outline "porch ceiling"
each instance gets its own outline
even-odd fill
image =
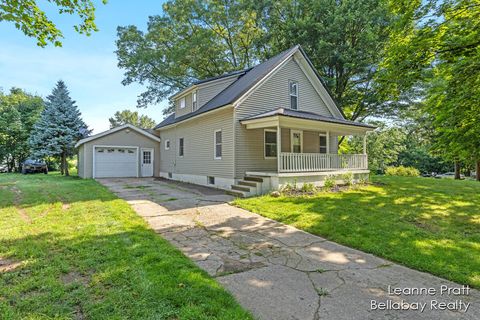
[[[375,127],[357,123],[345,120],[330,118],[319,116],[319,118],[306,118],[293,115],[276,113],[278,114],[272,114],[261,117],[256,117],[239,121],[249,129],[253,129],[275,127],[303,129],[303,130],[324,131],[332,131],[341,135],[363,135],[369,131],[373,131]]]

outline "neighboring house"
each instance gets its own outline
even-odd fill
[[[305,53],[300,46],[296,46],[254,67],[213,78],[199,81],[171,97],[176,111],[154,128],[161,138],[159,156],[155,160],[155,176],[232,190],[239,195],[262,193],[279,188],[288,183],[322,185],[326,176],[352,172],[357,178],[368,173],[367,158],[364,139],[364,154],[338,154],[338,136],[357,135],[364,136],[375,127],[360,123],[346,120],[326,89]]]

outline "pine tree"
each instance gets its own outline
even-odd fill
[[[74,146],[77,141],[89,135],[91,131],[81,118],[81,114],[74,102],[70,97],[68,89],[63,81],[58,81],[50,96],[48,96],[45,104],[45,108],[41,114],[40,118],[36,124],[29,140],[32,151],[35,156],[39,158],[52,157],[57,157],[61,159],[61,174],[69,175],[67,162],[67,158],[74,154]]]

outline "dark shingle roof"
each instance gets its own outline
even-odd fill
[[[203,113],[216,109],[234,102],[239,98],[259,81],[263,78],[274,68],[286,58],[296,51],[299,47],[298,45],[292,48],[291,48],[252,68],[244,70],[238,72],[239,76],[237,80],[231,84],[196,111],[177,117],[173,114],[169,116],[154,128],[156,129],[179,122]]]
[[[347,125],[369,128],[375,129],[376,127],[363,123],[348,120],[329,117],[310,112],[294,110],[286,108],[279,108],[273,110],[239,120],[242,121],[251,120],[263,118],[278,115],[296,118],[325,122],[342,124]]]

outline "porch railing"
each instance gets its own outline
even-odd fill
[[[324,171],[332,170],[353,169],[368,169],[368,160],[366,154],[331,154],[309,153],[288,153],[282,152],[280,155],[280,165],[279,172],[301,172]]]

